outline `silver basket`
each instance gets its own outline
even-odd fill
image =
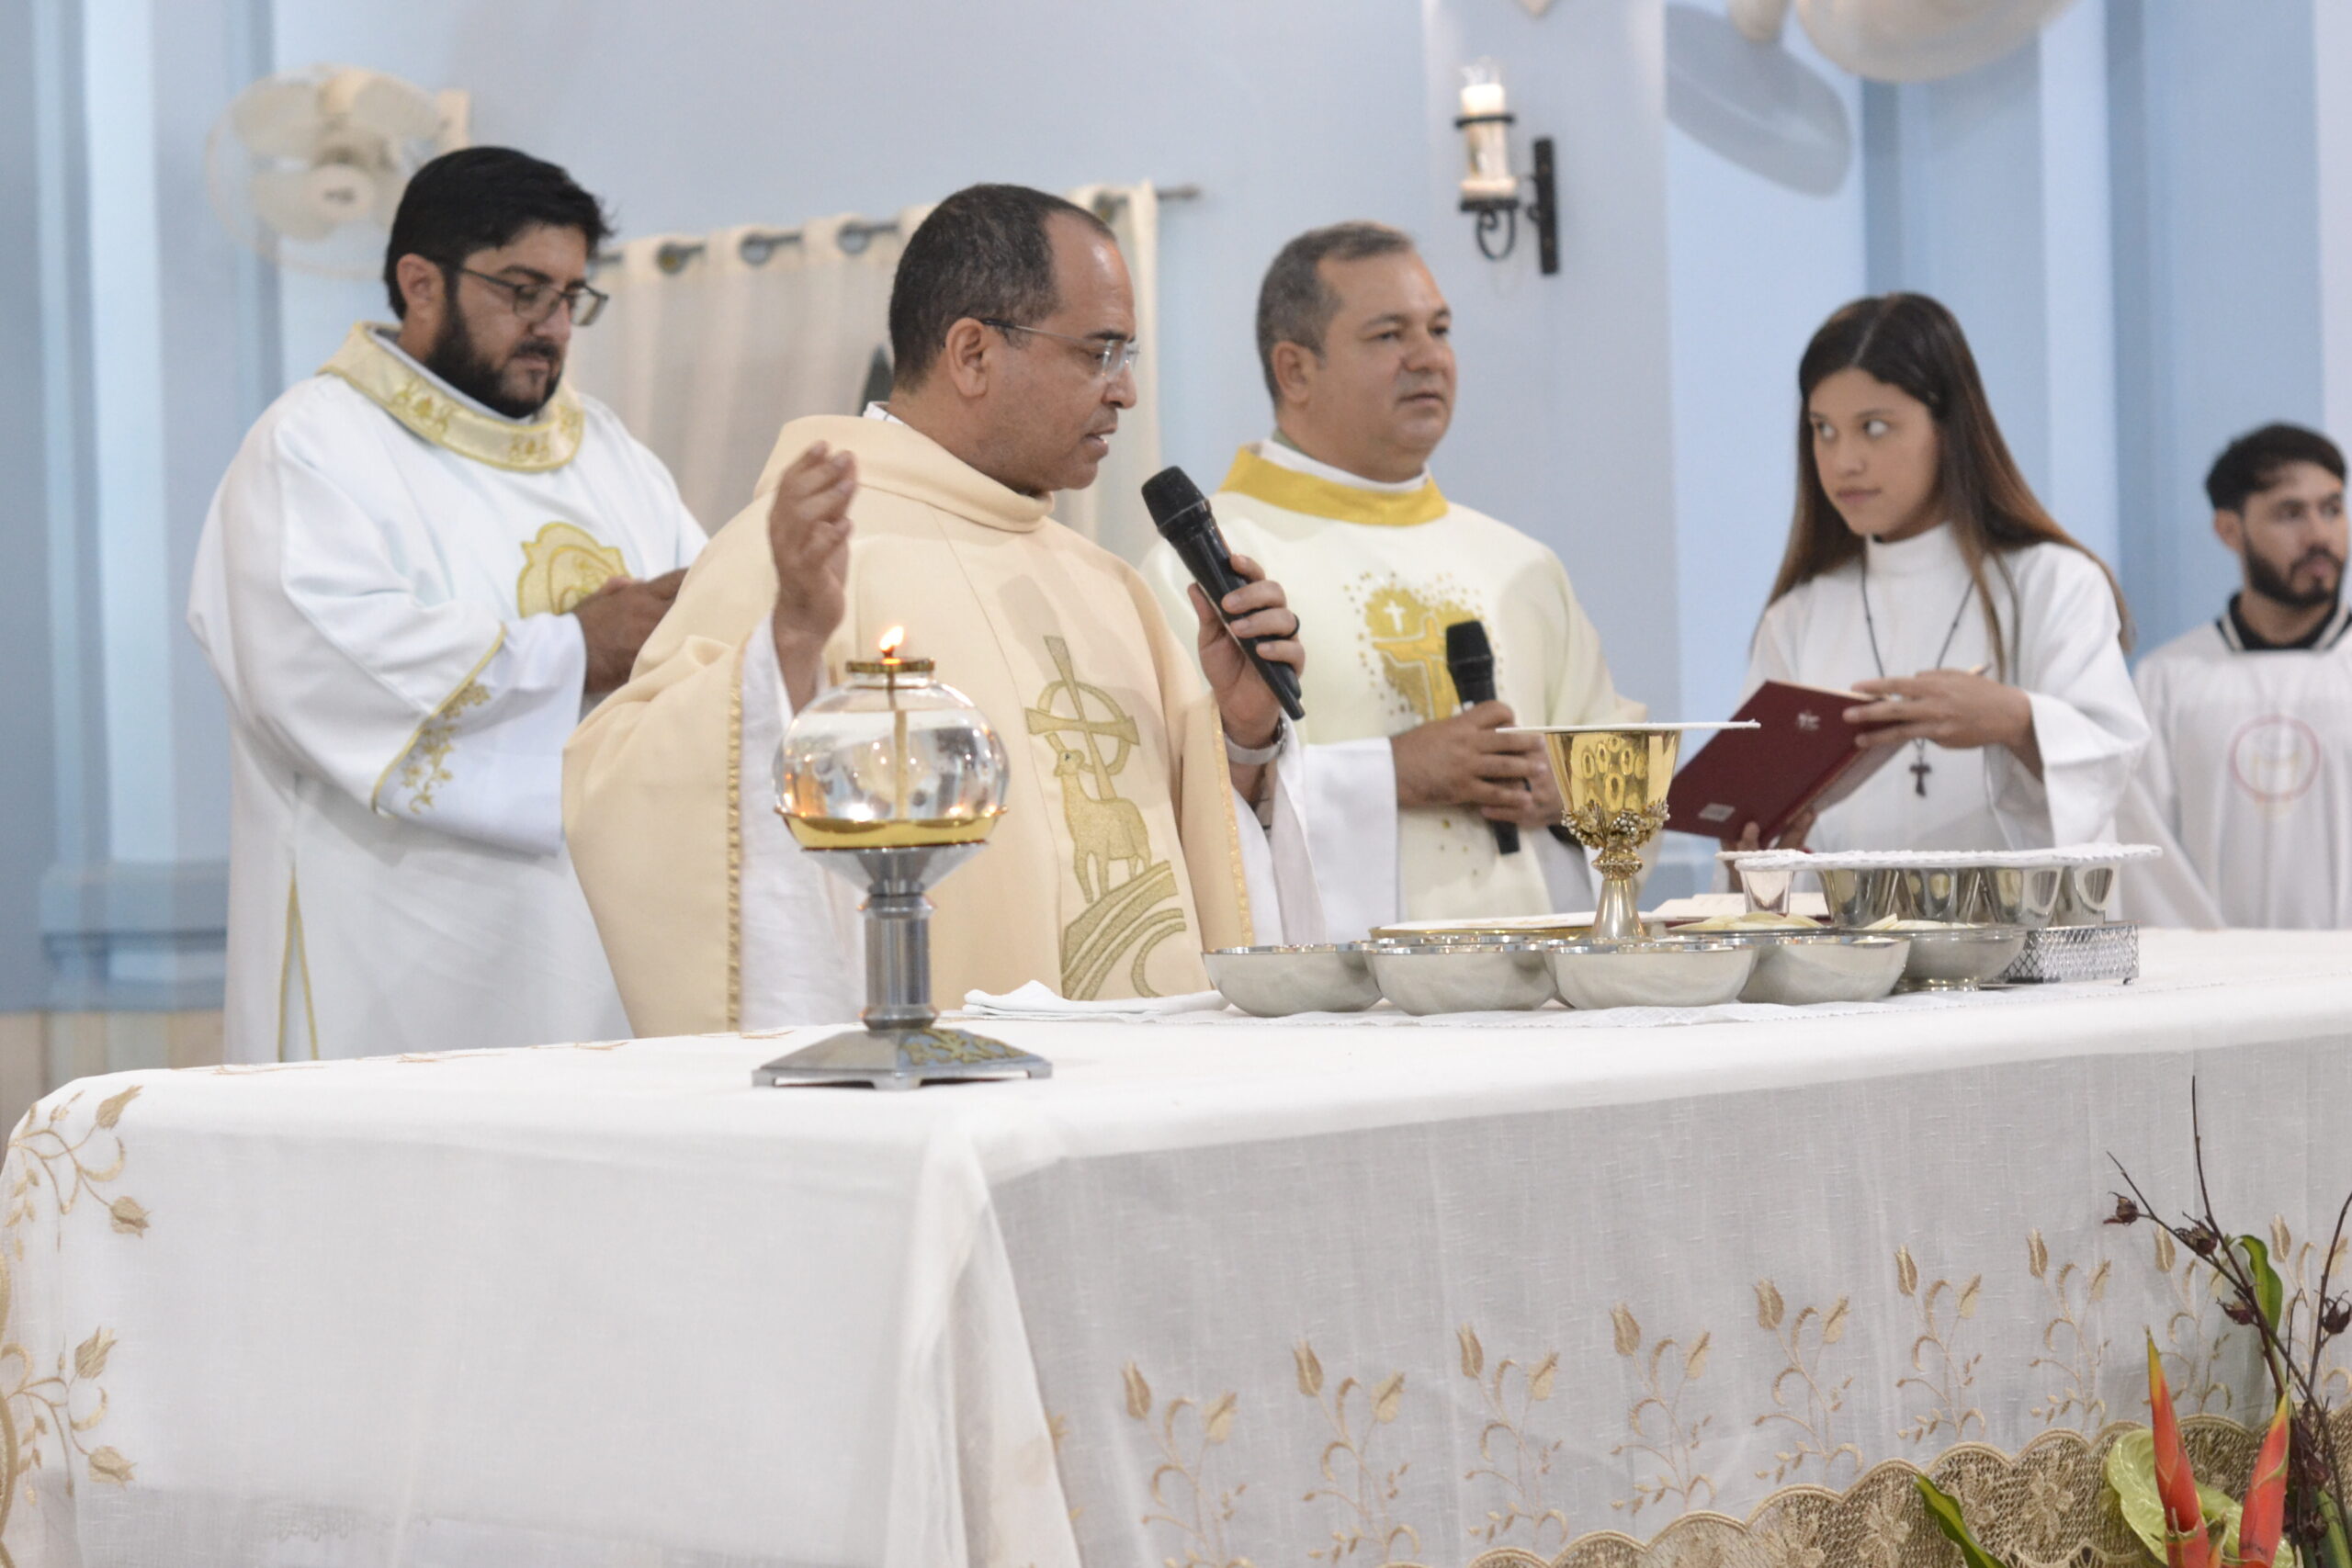
[[[2053,926],[2028,932],[2022,953],[2000,977],[2000,983],[2128,982],[2138,976],[2138,925],[2123,922],[2105,925]]]

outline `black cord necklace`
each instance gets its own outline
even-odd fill
[[[1886,679],[1886,671],[1878,643],[1868,588],[1868,545],[1860,558],[1861,600],[1873,661],[1880,679]],[[1976,592],[1976,585],[1973,579],[1964,591],[1932,668],[1942,668],[1955,637],[1959,624]],[[1916,794],[1923,797],[1927,795],[1927,778],[1933,768],[1927,759],[1928,740],[1915,739],[1915,761],[1908,769],[1914,775]]]

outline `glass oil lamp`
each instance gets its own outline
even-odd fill
[[[939,1024],[930,991],[929,888],[978,852],[1003,810],[1008,765],[1004,749],[984,716],[963,694],[937,680],[932,660],[901,657],[904,631],[895,626],[883,637],[876,659],[850,662],[847,681],[819,696],[794,716],[775,758],[776,808],[798,843],[835,872],[865,886],[866,998],[859,1028],[837,1033],[759,1067],[753,1080],[762,1085],[847,1081],[900,1089],[933,1080],[1050,1076],[1049,1064],[996,1041]]]

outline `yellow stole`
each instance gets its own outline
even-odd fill
[[[1246,495],[1283,510],[1345,522],[1382,526],[1412,526],[1434,521],[1446,515],[1451,507],[1431,479],[1416,491],[1399,493],[1367,491],[1283,468],[1243,447],[1219,487],[1226,491]]]

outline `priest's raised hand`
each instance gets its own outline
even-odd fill
[[[1273,638],[1258,646],[1261,656],[1304,674],[1306,659],[1296,614],[1289,609],[1283,586],[1266,578],[1262,567],[1246,556],[1234,556],[1231,563],[1247,585],[1226,595],[1221,608],[1231,620],[1230,631],[1212,610],[1204,591],[1195,584],[1190,592],[1199,627],[1198,652],[1231,744],[1256,752],[1272,745],[1280,732],[1281,709],[1274,694],[1254,670],[1236,637]],[[1247,800],[1258,800],[1264,765],[1228,760],[1234,786]]]
[[[768,539],[779,585],[771,624],[780,671],[795,710],[808,704],[822,683],[824,645],[846,614],[846,581],[852,525],[848,511],[858,486],[854,455],[832,449],[820,440],[784,469],[768,513]]]

